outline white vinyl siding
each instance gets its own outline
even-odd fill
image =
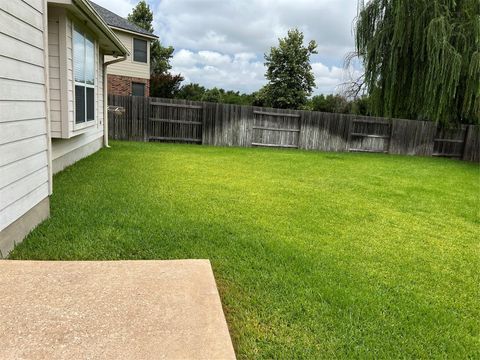
[[[144,38],[147,42],[147,63],[137,62],[133,61],[133,39],[135,38],[142,39],[142,37],[128,33],[116,30],[114,30],[115,33],[128,50],[130,54],[125,61],[113,64],[108,66],[108,74],[118,75],[146,79],[150,79],[150,39]],[[115,58],[108,56],[106,60],[108,61]]]
[[[69,134],[68,138],[64,138],[52,139],[52,158],[54,162],[63,156],[76,152],[81,152],[81,148],[103,137],[103,117],[104,113],[103,88],[103,55],[99,49],[97,40],[95,43],[95,59],[96,63],[95,70],[95,95],[96,101],[95,112],[95,120],[92,125],[88,124],[89,126],[75,130],[74,117],[74,86],[73,67],[72,28],[73,23],[71,19],[66,17],[67,51],[67,64],[66,68],[67,78],[68,123],[69,129]]]
[[[46,97],[43,20],[43,1],[29,0],[0,0],[0,81],[0,231],[15,221],[49,195],[48,152],[48,141],[46,111]]]
[[[103,66],[102,62],[103,54],[97,57],[98,65],[96,68],[96,109],[97,125],[86,128],[81,134],[68,139],[52,139],[52,158],[54,162],[58,159],[71,153],[78,151],[83,147],[103,137],[103,94]]]
[[[49,74],[50,96],[50,111],[51,133],[51,137],[62,137],[62,111],[61,106],[62,96],[60,68],[59,30],[59,16],[54,12],[50,11],[48,17],[48,33],[49,55]]]
[[[63,8],[49,6],[49,23],[55,23],[59,28],[57,41],[55,27],[49,28],[50,72],[51,97],[50,106],[52,138],[52,156],[53,160],[75,151],[91,142],[103,137],[103,56],[95,40],[95,75],[95,120],[86,124],[75,124],[74,84],[73,47],[73,28],[76,20],[72,20]],[[62,42],[64,47],[60,49]]]
[[[67,64],[67,95],[68,113],[67,120],[68,118],[69,129],[68,133],[69,137],[73,135],[74,121],[74,91],[73,68],[73,45],[72,35],[73,37],[72,28],[72,23],[71,19],[67,17],[65,20],[66,24],[66,30]]]

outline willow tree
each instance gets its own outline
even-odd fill
[[[365,3],[361,0],[355,26],[357,52],[363,62],[365,73],[365,83],[369,93],[373,113],[381,116],[426,119],[440,122],[446,125],[459,122],[480,123],[480,0],[371,0]]]

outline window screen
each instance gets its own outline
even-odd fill
[[[94,120],[95,108],[94,89],[92,88],[86,88],[86,95],[87,95],[86,99],[87,121],[89,121]]]
[[[74,27],[73,34],[73,58],[75,85],[75,123],[78,124],[84,123],[95,119],[95,43],[92,38],[76,27]]]
[[[85,122],[85,93],[84,88],[85,87],[76,85],[75,88],[75,119],[77,124]]]
[[[147,63],[147,41],[139,39],[134,39],[134,61]]]
[[[136,83],[132,82],[132,95],[135,96],[145,96],[145,84],[141,83]]]

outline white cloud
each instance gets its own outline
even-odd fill
[[[304,32],[306,41],[313,39],[317,41],[319,54],[312,58],[312,67],[316,78],[317,88],[314,93],[330,93],[336,91],[338,85],[347,80],[348,76],[342,67],[344,56],[354,48],[352,29],[352,22],[356,14],[356,0],[161,0],[147,0],[154,13],[154,27],[163,44],[173,46],[176,50],[172,63],[174,72],[180,73],[186,78],[186,82],[196,82],[207,87],[215,86],[230,89],[250,92],[259,89],[265,82],[264,75],[263,54],[278,43],[278,37],[284,37],[290,28],[297,27]],[[126,16],[138,0],[94,0],[100,4],[122,16]],[[352,70],[355,75],[358,70]]]
[[[257,90],[267,82],[264,77],[265,71],[263,60],[259,59],[254,53],[239,53],[232,56],[212,51],[202,51],[194,52],[190,50],[182,49],[174,54],[172,62],[174,72],[182,74],[185,78],[186,83],[192,82],[200,84],[207,87],[220,87],[226,89],[239,90],[245,92],[251,92]],[[319,62],[312,63],[312,69],[315,75],[317,87],[314,92],[315,94],[324,93],[331,93],[335,91],[338,85],[346,81],[349,74],[342,68],[334,66],[329,67]]]
[[[163,0],[153,6],[155,13],[155,27],[163,43],[173,45],[177,50],[173,62],[174,71],[182,73],[188,81],[194,81],[208,87],[214,86],[243,91],[255,91],[265,83],[264,75],[263,54],[278,43],[278,37],[283,37],[290,28],[297,27],[304,32],[306,41],[313,39],[317,41],[319,54],[312,58],[317,87],[315,93],[329,93],[337,91],[337,86],[347,80],[347,76],[342,68],[344,56],[353,49],[352,22],[356,12],[356,1],[351,0],[171,0]]]
[[[256,90],[264,84],[264,69],[263,62],[257,61],[255,53],[240,53],[232,55],[224,54],[213,51],[201,51],[195,52],[183,49],[174,54],[172,61],[173,71],[177,73],[181,73],[185,78],[185,82],[195,82],[207,87],[218,87],[249,92]]]
[[[315,39],[319,45],[319,50],[327,56],[344,56],[345,50],[353,47],[353,41],[351,31],[352,21],[356,13],[356,1],[351,0],[200,0],[163,0],[152,6],[155,11],[155,29],[165,43],[173,44],[177,48],[187,48],[197,51],[206,49],[229,54],[245,52],[263,53],[276,43],[278,38],[284,36],[289,28],[297,27],[304,31],[306,39]]]

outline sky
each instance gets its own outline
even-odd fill
[[[311,57],[312,66],[317,86],[313,94],[327,94],[341,91],[341,84],[358,74],[358,65],[353,69],[344,70],[345,54],[354,50],[354,42],[352,26],[357,10],[357,0],[147,0],[154,14],[154,24],[155,34],[159,36],[163,46],[174,46],[175,52],[172,61],[172,72],[183,74],[186,83],[194,82],[209,88],[216,87],[243,92],[254,92],[266,83],[264,61],[264,55],[273,46],[278,45],[278,38],[286,36],[288,29],[296,27],[303,31],[306,43],[310,40],[315,40],[318,45],[318,54]],[[93,0],[98,4],[126,18],[138,0]]]

